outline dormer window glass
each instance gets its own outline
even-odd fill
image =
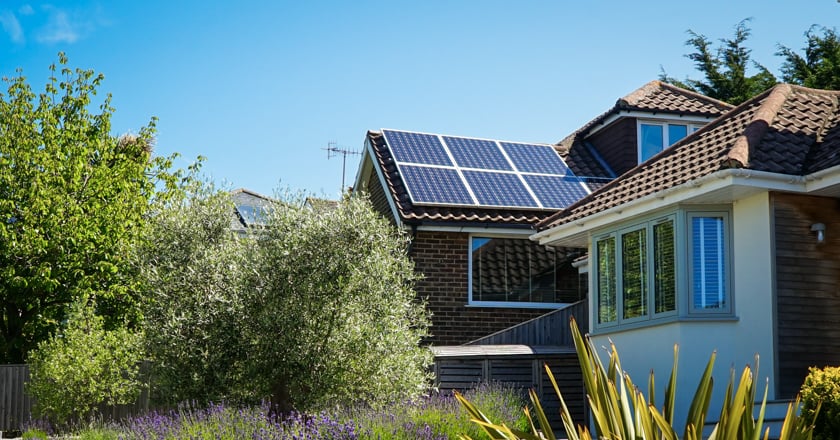
[[[639,164],[643,162],[662,151],[665,148],[672,145],[698,129],[700,125],[681,123],[658,122],[652,121],[639,121],[638,126]]]

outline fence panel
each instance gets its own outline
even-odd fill
[[[0,365],[0,431],[20,431],[25,422],[31,419],[32,413],[33,400],[24,387],[30,377],[29,366],[25,364],[13,364],[9,365]],[[111,406],[101,405],[98,409],[100,415],[106,419],[114,420],[142,414],[148,410],[149,404],[149,392],[150,362],[144,362],[140,367],[141,380],[145,383],[137,402],[133,404]]]
[[[13,364],[11,365],[0,365],[0,431],[5,431],[18,430],[24,422],[30,418],[31,410],[31,399],[25,391],[25,384],[29,379],[29,369],[27,365],[23,364]]]
[[[483,382],[495,381],[509,384],[522,389],[534,389],[537,393],[553,427],[559,431],[563,429],[560,413],[560,402],[543,368],[546,363],[551,367],[572,416],[576,423],[585,424],[587,411],[582,377],[574,348],[566,347],[530,347],[522,345],[470,345],[466,346],[444,346],[431,348],[435,356],[435,369],[437,386],[441,391],[464,390],[472,388]]]

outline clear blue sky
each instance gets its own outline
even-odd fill
[[[737,22],[751,16],[753,58],[778,72],[777,42],[798,49],[805,45],[803,34],[812,24],[834,26],[840,22],[840,4],[836,0],[760,1],[431,1],[286,1],[222,2],[176,1],[34,1],[0,0],[0,75],[12,75],[18,66],[40,91],[58,51],[65,51],[73,67],[91,68],[107,76],[101,91],[113,93],[115,134],[138,130],[153,116],[159,117],[157,154],[182,153],[182,168],[199,155],[208,157],[204,171],[219,183],[269,194],[283,187],[336,198],[341,184],[341,157],[328,160],[324,148],[332,141],[342,148],[361,150],[366,130],[386,128],[531,142],[556,142],[613,104],[615,100],[660,75],[660,66],[677,79],[698,75],[685,55],[688,28],[714,39],[730,37]],[[347,184],[354,178],[360,156],[348,156]]]

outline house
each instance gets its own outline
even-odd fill
[[[265,226],[267,212],[276,201],[268,197],[243,188],[239,188],[230,192],[234,207],[231,217],[231,230],[242,236],[247,234],[251,231]]]
[[[721,403],[730,369],[754,363],[754,355],[760,355],[759,377],[769,377],[769,400],[791,399],[796,394],[810,366],[840,365],[840,332],[836,324],[840,306],[840,93],[781,84],[733,109],[570,206],[539,223],[533,239],[541,245],[587,248],[589,257],[589,333],[597,347],[613,341],[622,355],[623,368],[639,383],[644,383],[651,368],[662,379],[670,372],[674,344],[680,345],[680,362],[676,421],[683,420],[701,373],[712,351],[717,351],[713,405]],[[716,418],[720,407],[712,407],[708,417]]]
[[[586,298],[588,287],[586,273],[580,274],[577,261],[586,251],[586,245],[546,246],[529,240],[535,225],[659,151],[730,109],[730,105],[656,81],[619,100],[613,107],[556,145],[510,142],[393,130],[369,131],[353,191],[368,194],[376,210],[412,236],[409,256],[424,279],[415,287],[433,314],[430,343],[437,345],[465,344]]]

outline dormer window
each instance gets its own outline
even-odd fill
[[[665,148],[675,143],[701,127],[697,124],[690,124],[682,122],[671,122],[649,121],[643,120],[638,122],[638,139],[639,163],[643,162],[660,152]]]

